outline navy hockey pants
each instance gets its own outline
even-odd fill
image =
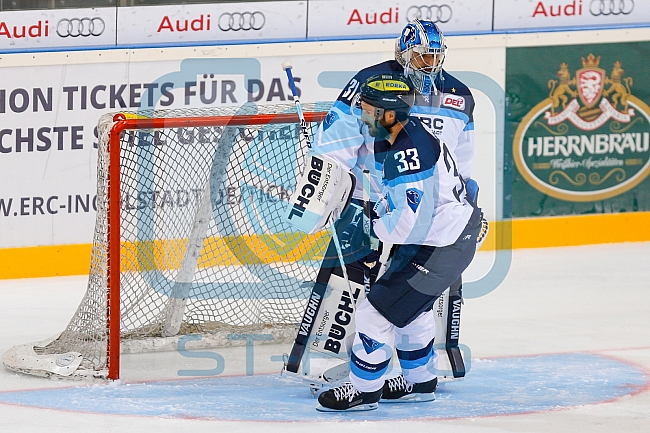
[[[471,262],[475,254],[477,237],[481,227],[480,209],[476,208],[466,227],[454,244],[443,247],[437,247],[422,245],[398,245],[394,253],[387,271],[376,281],[368,295],[368,300],[373,307],[390,322],[400,328],[406,326],[423,312],[430,310],[438,297],[458,279]]]

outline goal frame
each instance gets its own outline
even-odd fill
[[[121,136],[124,131],[131,131],[148,129],[239,126],[295,123],[300,124],[298,113],[272,114],[238,115],[194,117],[160,118],[149,118],[141,117],[129,118],[123,113],[116,113],[113,118],[114,123],[109,132],[108,149],[108,157],[109,165],[107,175],[108,184],[107,193],[107,217],[108,221],[107,234],[107,280],[106,329],[107,339],[106,356],[107,378],[111,380],[118,380],[120,375],[120,321],[121,313],[120,309],[121,221],[120,213],[121,189],[120,177],[121,173],[120,156],[121,144]],[[312,112],[304,112],[306,122],[320,122],[325,119],[327,112],[316,111]]]

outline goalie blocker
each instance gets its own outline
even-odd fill
[[[352,173],[341,167],[336,161],[324,156],[311,154],[307,159],[303,175],[290,199],[290,204],[287,208],[283,219],[305,233],[312,234],[318,232],[337,219],[345,208],[350,202],[355,183],[355,179]]]

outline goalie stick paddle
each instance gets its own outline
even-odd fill
[[[218,139],[218,144],[212,159],[212,166],[210,170],[210,176],[204,187],[201,197],[201,204],[194,217],[186,251],[183,258],[180,269],[174,280],[171,294],[163,312],[164,320],[162,332],[163,336],[174,336],[179,333],[192,287],[192,282],[198,266],[198,262],[211,218],[210,217],[213,211],[213,204],[220,200],[217,196],[223,189],[227,169],[230,157],[240,132],[239,128],[234,126],[225,126],[221,135]],[[238,114],[249,112],[251,106],[246,103]]]

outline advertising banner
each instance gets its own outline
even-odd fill
[[[88,8],[84,9],[55,9],[35,11],[20,11],[0,12],[0,51],[20,51],[32,49],[43,49],[63,47],[87,47],[114,46],[116,41],[116,8],[99,8],[93,9]]]
[[[154,107],[165,109],[200,107],[239,106],[251,101],[259,105],[276,104],[293,104],[286,76],[281,67],[282,62],[289,60],[293,63],[295,80],[303,102],[333,101],[341,89],[322,87],[317,80],[322,71],[333,71],[332,65],[343,65],[353,71],[385,59],[386,53],[345,54],[286,56],[239,59],[200,59],[89,63],[69,65],[61,64],[25,67],[3,67],[0,85],[0,203],[0,248],[83,243],[91,243],[95,220],[96,201],[97,121],[103,113]]]
[[[391,52],[378,51],[323,54],[309,53],[291,56],[282,53],[256,58],[176,58],[173,50],[148,61],[123,61],[122,53],[101,52],[98,63],[66,64],[66,53],[47,55],[52,64],[33,66],[3,66],[0,87],[0,234],[0,248],[91,243],[95,224],[97,180],[97,121],[104,113],[154,108],[167,109],[238,107],[248,102],[259,105],[280,104],[293,107],[291,92],[280,64],[291,60],[297,88],[303,103],[335,100],[348,81],[358,70],[390,58]],[[476,133],[482,144],[477,151],[477,159],[490,162],[494,160],[495,114],[490,100],[477,90],[475,118],[482,120]],[[486,215],[494,215],[494,162],[477,165],[472,173],[482,182],[482,204]],[[502,48],[479,50],[487,58],[497,58]],[[464,50],[474,56],[475,50]],[[449,63],[451,73],[455,64]]]
[[[128,45],[146,45],[197,42],[249,41],[253,42],[304,39],[306,34],[307,1],[276,1],[272,2],[224,3],[186,5],[123,7],[118,8],[118,30],[117,43]]]
[[[647,73],[647,53],[650,49],[649,42],[569,46],[511,48],[507,50],[506,91],[509,96],[513,132],[512,149],[516,172],[513,188],[513,217],[594,213],[609,213],[650,210],[650,95],[650,87],[644,78]]]
[[[650,1],[621,0],[494,0],[494,30],[533,29],[591,27],[606,27],[614,25],[624,25],[641,24],[650,22]]]
[[[398,35],[407,22],[417,18],[436,22],[445,33],[474,32],[488,32],[492,30],[492,0],[475,0],[471,2],[458,0],[447,0],[440,2],[427,2],[377,0],[372,2],[353,2],[342,0],[309,0],[308,33],[309,39],[327,38],[331,39],[360,36],[381,36],[394,37]]]

